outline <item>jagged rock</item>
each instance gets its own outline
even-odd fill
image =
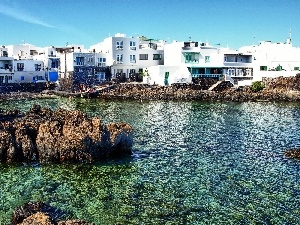
[[[34,225],[32,224],[39,225],[52,225],[56,224],[51,218],[50,216],[44,213],[38,212],[26,218],[20,223],[17,224],[20,225]]]
[[[93,225],[90,223],[85,222],[87,221],[81,220],[69,220],[65,221],[61,220],[63,213],[61,210],[54,208],[49,205],[48,205],[43,202],[28,202],[21,206],[20,206],[14,210],[12,217],[12,224],[15,225],[30,225],[34,224],[39,225]]]
[[[285,151],[285,156],[291,158],[300,159],[300,148],[295,148],[297,149],[289,149]]]
[[[16,117],[13,121],[0,121],[0,161],[10,163],[23,161],[28,162],[36,160],[42,163],[55,162],[90,162],[104,158],[121,156],[126,155],[130,155],[133,142],[132,128],[129,124],[121,123],[103,124],[99,117],[90,118],[85,114],[79,111],[69,111],[61,109],[54,111],[48,109],[44,109],[39,106],[34,105],[29,112],[20,117]]]

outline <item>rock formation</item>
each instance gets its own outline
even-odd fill
[[[88,118],[86,114],[79,111],[69,111],[61,109],[54,111],[47,108],[42,108],[38,105],[34,105],[27,114],[22,114],[16,110],[0,114],[0,162],[12,163],[17,162],[28,162],[37,161],[41,163],[56,162],[54,163],[67,162],[90,162],[109,157],[117,157],[131,154],[131,148],[133,143],[132,128],[129,124],[120,122],[120,123],[103,124],[99,117]]]
[[[52,207],[42,202],[29,202],[15,209],[12,216],[12,224],[15,225],[30,225],[34,224],[47,225],[93,225],[83,220],[67,220],[65,221],[61,220],[62,215],[63,213],[58,209]]]
[[[285,151],[285,156],[290,158],[294,158],[299,160],[300,158],[300,148],[295,148],[297,149],[289,149]]]

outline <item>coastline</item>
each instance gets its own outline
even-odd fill
[[[148,100],[152,101],[159,100],[170,100],[191,101],[195,100],[204,101],[229,101],[236,102],[259,101],[300,101],[300,76],[293,77],[281,77],[270,79],[264,79],[263,82],[266,87],[257,92],[252,90],[250,86],[242,87],[234,87],[229,81],[223,81],[212,90],[197,84],[179,84],[168,86],[151,85],[140,83],[129,83],[111,84],[99,89],[95,88],[85,92],[73,92],[54,90],[46,90],[39,92],[18,92],[4,93],[0,94],[0,101],[7,100],[16,100],[42,98],[53,98],[57,97],[78,98],[90,98],[114,100]]]

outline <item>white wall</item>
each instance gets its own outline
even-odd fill
[[[169,85],[176,83],[190,83],[192,82],[192,78],[190,73],[187,68],[188,67],[182,66],[167,66],[162,65],[158,66],[153,66],[148,68],[148,76],[144,76],[143,78],[143,82],[145,83],[152,84],[157,84],[163,86],[165,85],[165,73],[169,71],[169,77],[168,81]]]

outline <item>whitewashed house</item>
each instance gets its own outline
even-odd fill
[[[12,77],[5,83],[17,83],[46,82],[44,67],[44,63],[43,60],[39,60],[35,58],[39,55],[39,52],[41,48],[34,46],[30,44],[23,44],[19,45],[11,45],[7,46],[7,55],[13,58],[12,73]]]
[[[97,53],[107,53],[106,66],[110,66],[112,77],[113,78],[123,77],[124,79],[128,79],[132,76],[137,74],[145,68],[152,66],[159,65],[163,65],[163,49],[161,46],[163,42],[159,42],[151,39],[135,37],[126,37],[125,34],[118,33],[112,37],[105,38],[104,41],[90,47],[90,51],[93,51]]]
[[[165,58],[164,63],[165,66],[176,66],[180,65],[188,68],[193,78],[213,77],[218,79],[222,77],[223,73],[223,62],[224,56],[223,49],[209,45],[208,43],[196,42],[192,41],[184,42],[179,42],[175,41],[171,43],[166,45],[165,44],[164,53]]]
[[[62,48],[57,50],[61,51],[60,58],[59,77],[63,79],[68,79],[73,89],[78,89],[81,85],[90,86],[101,83],[108,79],[107,75],[108,69],[106,62],[107,62],[107,53],[88,52],[88,50],[83,50],[79,51],[72,48]]]
[[[258,45],[246,46],[240,48],[239,51],[245,53],[243,54],[252,55],[253,79],[248,82],[239,82],[239,85],[245,84],[249,84],[253,81],[260,81],[265,77],[273,77],[271,78],[282,76],[286,77],[289,76],[294,76],[298,73],[300,73],[300,48],[292,46],[291,38],[287,38],[286,42],[283,43],[281,42],[272,43],[271,41],[261,41]]]
[[[43,61],[44,67],[43,69],[45,73],[45,79],[50,82],[56,82],[58,79],[58,69],[60,62],[60,57],[55,47],[54,46],[50,46],[48,47],[40,48],[38,55],[33,56],[34,61],[35,60],[39,60]]]
[[[1,46],[0,49],[0,85],[5,83],[9,83],[12,82],[14,73],[13,68],[14,58],[12,57],[8,57],[8,50],[5,46]]]
[[[157,66],[151,66],[144,70],[143,83],[151,84],[151,85],[155,84],[163,86],[168,85],[177,84],[181,84],[186,83],[184,84],[192,83],[192,77],[190,72],[186,66],[170,66],[161,65]]]

